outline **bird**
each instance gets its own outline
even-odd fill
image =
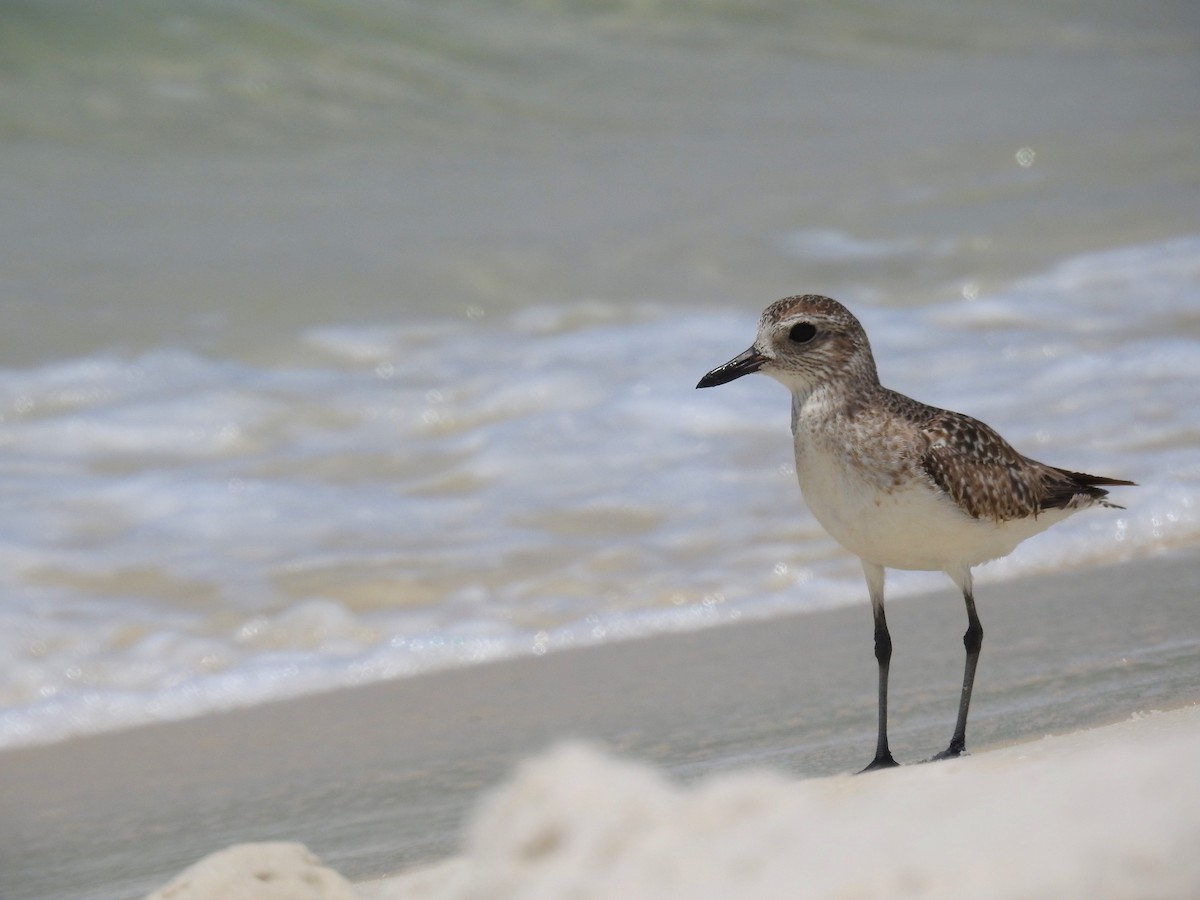
[[[893,649],[884,608],[885,569],[942,571],[954,582],[964,598],[968,625],[964,636],[965,664],[956,722],[949,746],[928,761],[956,758],[965,752],[967,719],[983,635],[974,597],[972,568],[1011,553],[1020,543],[1087,507],[1123,508],[1108,500],[1106,487],[1135,485],[1127,480],[1092,475],[1048,465],[1021,454],[989,426],[970,416],[929,405],[882,386],[868,338],[859,320],[840,302],[815,293],[782,298],[764,309],[752,347],[703,376],[696,388],[710,388],[756,372],[772,377],[790,390],[796,474],[805,502],[820,525],[861,563],[873,614],[875,656],[878,668],[878,716],[875,755],[863,772],[898,766],[889,748],[887,732],[888,673]]]

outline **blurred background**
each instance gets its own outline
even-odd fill
[[[986,419],[1033,457],[1142,482],[1125,515],[1087,517],[987,571],[994,577],[1155,553],[1197,541],[1200,318],[1200,7],[1186,0],[1017,2],[714,0],[438,0],[5,0],[0,30],[0,746],[21,744],[427,669],[753,615],[863,601],[856,563],[827,540],[803,508],[791,468],[786,394],[762,378],[696,394],[696,379],[750,344],[760,308],[786,294],[820,291],[842,299],[865,321],[888,385]],[[897,582],[899,593],[941,583],[920,574]]]
[[[777,0],[426,2],[395,0],[25,2],[6,2],[1,40],[4,304],[21,325],[4,329],[0,351],[10,366],[107,349],[171,345],[254,352],[314,325],[461,316],[471,306],[491,314],[594,297],[619,307],[647,301],[753,310],[779,294],[812,287],[893,305],[937,299],[971,280],[984,289],[1073,253],[1160,239],[1196,228],[1200,12],[1191,2],[1075,2],[948,5],[940,2],[790,3]]]

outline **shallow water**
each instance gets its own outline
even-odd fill
[[[759,308],[784,293],[818,290],[843,298],[865,321],[887,385],[989,421],[1028,454],[1059,465],[1140,481],[1117,498],[1129,511],[1087,513],[981,572],[983,580],[1142,556],[1196,541],[1200,276],[1200,98],[1194,11],[1169,4],[1099,5],[1067,24],[1036,4],[940,10],[881,2],[864,7],[694,4],[376,4],[65,4],[17,9],[5,29],[0,122],[0,299],[13,326],[0,333],[0,454],[5,486],[0,498],[0,745],[17,745],[491,658],[863,600],[858,567],[807,516],[790,472],[786,395],[763,378],[697,394],[696,379],[749,344]],[[941,583],[919,573],[893,579],[895,594]]]

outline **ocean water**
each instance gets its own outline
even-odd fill
[[[865,322],[887,385],[990,422],[1027,454],[1058,465],[1139,481],[1113,497],[1128,510],[1088,512],[979,571],[980,582],[1151,555],[1200,540],[1200,156],[1200,60],[1194,11],[1186,4],[1097,4],[1068,21],[1034,3],[966,6],[951,17],[937,4],[742,4],[262,2],[14,5],[0,35],[0,269],[0,470],[0,746],[18,746],[407,674],[657,632],[865,601],[857,563],[824,535],[803,507],[791,468],[787,394],[765,378],[696,393],[697,378],[750,344],[760,308],[785,293],[820,291],[842,298]],[[942,585],[940,575],[896,575],[892,597]]]

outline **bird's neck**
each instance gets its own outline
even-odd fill
[[[840,434],[846,425],[866,406],[870,405],[884,389],[874,380],[865,383],[859,378],[830,379],[808,389],[792,391],[792,414],[791,421],[793,434],[799,439],[818,434]]]

